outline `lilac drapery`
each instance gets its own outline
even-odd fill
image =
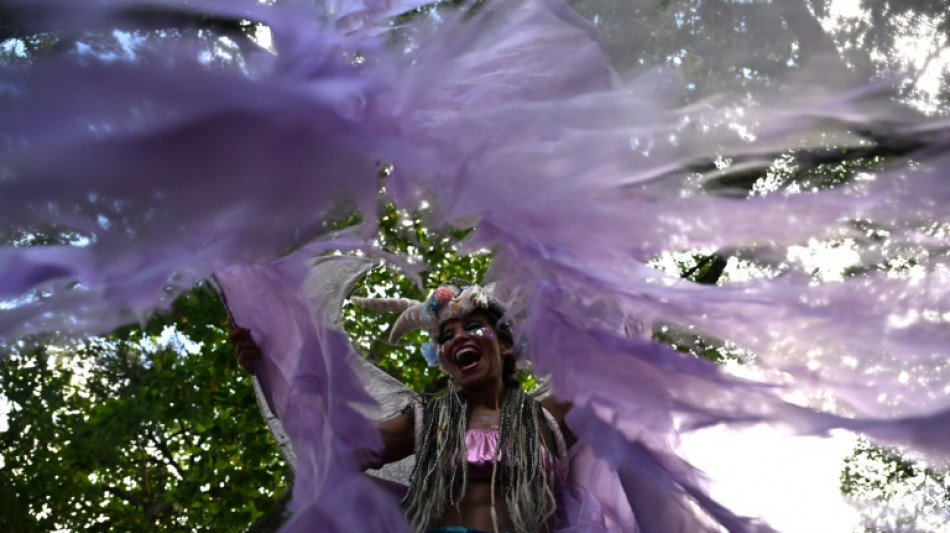
[[[0,341],[38,332],[95,333],[143,316],[198,280],[216,273],[239,323],[254,330],[268,356],[258,371],[273,406],[284,421],[300,460],[290,529],[402,531],[404,525],[392,493],[357,474],[357,456],[379,448],[378,437],[358,407],[370,402],[351,364],[349,343],[301,293],[308,261],[323,245],[278,260],[282,253],[353,213],[375,220],[379,164],[395,165],[384,186],[401,209],[429,203],[431,224],[472,224],[477,228],[467,246],[497,251],[491,276],[505,292],[536,369],[551,374],[554,392],[576,406],[569,420],[581,440],[568,506],[576,530],[630,530],[635,511],[641,532],[697,531],[707,527],[692,512],[694,505],[731,531],[761,531],[765,526],[734,515],[705,496],[699,474],[674,454],[676,431],[719,424],[773,423],[807,435],[847,428],[939,460],[950,451],[947,351],[950,339],[946,248],[948,124],[898,110],[878,85],[838,84],[833,71],[810,71],[784,79],[787,92],[763,93],[753,106],[728,92],[687,105],[678,100],[676,74],[658,68],[618,76],[603,52],[602,35],[559,0],[490,1],[470,18],[446,10],[388,26],[387,17],[415,7],[411,2],[341,2],[271,7],[252,2],[197,2],[203,12],[258,21],[271,27],[275,52],[246,52],[242,63],[212,67],[201,54],[216,44],[203,35],[133,40],[135,62],[66,54],[1,72],[4,177],[0,178],[0,218],[7,227],[28,232],[53,226],[71,230],[71,244],[0,249],[0,297],[10,302],[0,317]],[[739,198],[704,187],[718,176],[695,165],[724,155],[760,172],[779,152],[822,147],[825,126],[838,148],[860,147],[855,129],[877,127],[925,139],[911,165],[886,165],[873,176],[826,190]],[[776,250],[813,239],[851,239],[869,273],[821,284],[794,267],[782,275],[723,286],[702,286],[665,276],[645,264],[669,250],[740,250],[761,261],[775,263]],[[729,377],[721,368],[626,333],[636,323],[647,338],[653,324],[686,324],[755,352],[758,362],[839,401],[834,412],[786,402],[782,387]],[[65,30],[111,28],[124,13],[111,7],[50,1],[47,22]],[[870,269],[884,253],[862,227],[885,231],[890,248],[914,254],[912,270]],[[367,221],[341,247],[371,249],[375,228]],[[121,2],[123,6],[174,2]]]

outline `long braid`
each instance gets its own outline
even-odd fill
[[[403,500],[410,523],[415,530],[422,531],[433,520],[444,513],[446,505],[454,505],[457,510],[464,496],[467,480],[467,474],[463,458],[465,453],[464,436],[472,406],[464,394],[449,391],[425,406],[423,418],[422,441],[417,454],[416,463],[410,476],[410,488]]]
[[[493,527],[499,531],[495,495],[499,482],[515,532],[536,532],[546,525],[556,510],[558,480],[553,465],[558,452],[551,429],[545,426],[542,406],[523,391],[519,383],[512,381],[507,383],[500,414],[499,445],[493,460],[491,482]],[[423,531],[451,505],[458,511],[467,486],[467,469],[465,465],[465,433],[471,412],[471,403],[464,393],[449,391],[429,403],[424,408],[422,439],[415,466],[410,477],[410,488],[403,502],[412,527],[417,531]]]
[[[500,469],[503,481],[502,488],[504,492],[509,514],[516,532],[540,531],[556,512],[558,484],[557,476],[553,470],[555,457],[558,452],[551,433],[542,429],[540,422],[544,417],[541,405],[525,393],[518,383],[507,388],[502,408],[500,424],[499,459],[493,466],[492,489],[493,495],[495,490],[495,470]],[[493,524],[497,532],[497,524]]]

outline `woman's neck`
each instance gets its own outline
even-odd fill
[[[500,410],[504,393],[504,382],[500,379],[490,384],[474,390],[466,390],[465,392],[472,403],[473,408],[477,406],[483,408],[491,410]]]

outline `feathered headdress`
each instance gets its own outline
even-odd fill
[[[450,282],[439,285],[424,302],[403,298],[370,298],[352,297],[353,303],[369,310],[394,313],[401,312],[390,331],[389,342],[394,343],[409,331],[416,329],[425,329],[432,341],[438,337],[440,325],[448,320],[464,316],[477,309],[490,310],[500,315],[504,313],[505,308],[492,294],[493,284],[484,287],[455,279]],[[425,343],[422,348],[423,354],[431,366],[437,364],[437,357],[432,343]]]

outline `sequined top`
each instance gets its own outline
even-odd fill
[[[493,466],[492,462],[498,448],[500,435],[497,429],[468,429],[465,434],[467,473],[468,479],[491,479]],[[558,479],[562,482],[566,479],[567,470],[567,463],[559,456],[553,463]],[[546,448],[541,448],[546,462],[550,464],[550,454]],[[562,446],[560,439],[557,446]]]
[[[491,477],[492,469],[492,461],[498,447],[499,433],[497,429],[468,429],[465,434],[466,460],[468,469],[467,476],[472,479],[482,479]]]
[[[492,469],[492,459],[498,447],[499,433],[497,429],[474,429],[467,429],[465,436],[466,454],[466,461],[468,468],[467,477],[474,479],[483,479],[491,477]],[[546,408],[542,407],[544,418],[555,439],[557,457],[554,461],[556,473],[561,487],[565,484],[568,476],[569,460],[566,442],[562,432],[554,417]],[[422,430],[423,408],[422,403],[412,403],[415,414],[416,451],[418,452],[424,439]],[[542,451],[547,456],[549,452],[546,448]]]

